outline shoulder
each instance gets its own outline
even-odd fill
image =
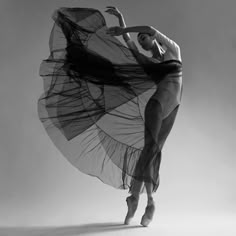
[[[178,52],[179,54],[180,50],[180,46],[173,40],[166,36],[166,35],[162,33],[158,30],[151,26],[150,27],[150,32],[153,38],[154,38],[159,42],[165,45],[165,46],[173,51]]]
[[[170,39],[169,44],[164,54],[168,55],[168,57],[170,57],[174,58],[178,60],[181,60],[181,51],[180,47],[175,41],[171,40]]]
[[[172,44],[171,51],[177,54],[181,54],[181,50],[179,45],[175,42],[172,40]]]
[[[179,48],[179,47],[173,47],[170,49],[168,48],[165,52],[163,56],[164,56],[165,60],[177,60],[182,61],[181,56],[181,52]]]

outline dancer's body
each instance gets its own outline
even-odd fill
[[[155,209],[155,204],[152,197],[153,189],[153,184],[149,181],[145,181],[145,178],[151,177],[150,168],[148,168],[148,163],[150,164],[154,155],[158,160],[158,169],[156,170],[159,179],[159,168],[161,160],[161,149],[173,125],[179,107],[181,96],[182,76],[171,75],[161,81],[157,88],[157,89],[148,102],[145,109],[145,143],[138,163],[136,167],[136,174],[141,173],[145,175],[143,181],[139,181],[137,180],[133,181],[131,188],[131,196],[127,198],[128,210],[125,220],[125,224],[128,224],[136,211],[138,203],[140,190],[144,182],[146,188],[148,201],[145,213],[142,218],[141,223],[143,226],[147,226],[152,220]],[[152,60],[157,60],[160,62],[171,60],[176,60],[181,61],[180,47],[176,43],[154,28],[149,26],[144,26],[126,27],[124,19],[122,15],[118,9],[114,7],[110,7],[105,11],[108,13],[117,16],[121,27],[112,27],[108,29],[107,33],[113,36],[118,36],[122,35],[129,48],[138,52],[138,48],[132,40],[129,33],[131,32],[138,33],[138,41],[142,48],[147,51],[150,51],[152,55]]]
[[[125,224],[129,223],[137,208],[139,195],[147,190],[148,204],[141,222],[146,227],[152,219],[155,207],[152,195],[157,189],[159,185],[159,170],[161,159],[161,150],[172,127],[180,104],[182,88],[181,74],[182,66],[179,46],[154,28],[145,26],[126,27],[122,14],[115,7],[109,7],[107,12],[118,17],[121,26],[108,29],[104,17],[97,9],[85,8],[63,8],[55,10],[52,17],[55,22],[52,29],[49,42],[50,56],[41,62],[39,75],[43,78],[44,86],[44,92],[38,100],[38,115],[49,137],[67,160],[76,168],[86,174],[97,177],[105,183],[119,189],[128,189],[132,196],[127,197],[128,211],[125,220]],[[152,57],[148,57],[139,52],[137,47],[130,37],[129,32],[137,32],[139,43],[143,49],[151,52]],[[124,46],[119,40],[112,36],[123,35],[128,47]],[[143,108],[142,104],[145,104],[145,118],[143,123]],[[147,96],[151,100],[146,100]],[[157,90],[153,93],[156,86]]]

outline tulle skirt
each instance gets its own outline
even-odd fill
[[[180,75],[182,66],[181,62],[174,60],[161,63],[153,63],[145,56],[140,53],[132,51],[124,45],[116,38],[106,34],[107,25],[104,18],[98,10],[85,8],[60,8],[53,13],[52,17],[55,22],[52,29],[49,42],[50,56],[41,63],[39,73],[44,83],[44,92],[38,100],[38,115],[49,137],[67,160],[76,168],[84,173],[98,178],[106,184],[119,189],[130,189],[135,181],[145,181],[153,184],[153,193],[157,190],[159,183],[159,171],[161,150],[175,118],[176,113],[172,118],[172,122],[163,127],[161,133],[165,134],[158,144],[160,148],[153,153],[152,162],[148,163],[152,173],[145,180],[142,173],[136,174],[137,165],[144,146],[144,134],[146,125],[144,115],[146,104],[155,92],[162,81],[171,74],[176,73]],[[146,191],[144,186],[140,190],[141,194]]]

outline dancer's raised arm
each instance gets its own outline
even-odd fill
[[[126,28],[126,24],[124,18],[122,14],[118,9],[118,8],[111,6],[107,6],[107,10],[104,12],[106,12],[117,17],[118,18],[121,29],[122,29]],[[122,35],[124,40],[130,48],[138,51],[138,49],[134,42],[132,41],[129,33],[127,32],[128,33],[124,33],[120,34]]]
[[[106,12],[117,17],[119,21],[120,26],[124,28],[126,28],[126,26],[124,18],[122,14],[118,9],[118,8],[111,6],[107,6],[107,10],[104,12]],[[127,41],[131,39],[129,33],[124,33],[123,36],[124,40]]]

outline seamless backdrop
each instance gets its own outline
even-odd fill
[[[181,46],[184,72],[184,86],[182,103],[174,127],[164,147],[160,173],[162,182],[155,196],[158,210],[158,218],[169,220],[182,216],[186,219],[197,216],[204,217],[213,216],[232,221],[236,219],[236,170],[235,147],[236,133],[235,128],[236,76],[236,57],[235,0],[199,0],[159,1],[153,0],[141,1],[131,0],[125,1],[91,0],[87,1],[39,0],[1,0],[0,9],[0,118],[0,226],[17,226],[75,224],[88,220],[123,220],[126,212],[126,190],[118,190],[104,184],[98,179],[83,174],[73,167],[62,155],[51,142],[37,116],[37,100],[43,91],[43,82],[38,73],[41,61],[49,56],[48,40],[53,23],[51,16],[54,10],[59,7],[88,7],[97,8],[104,12],[105,6],[116,5],[124,15],[127,25],[152,25],[177,42]],[[118,21],[113,17],[104,13],[109,26],[117,25]],[[142,195],[141,208],[145,208],[146,196]],[[135,40],[135,34],[131,34]],[[138,214],[142,215],[142,209]]]

